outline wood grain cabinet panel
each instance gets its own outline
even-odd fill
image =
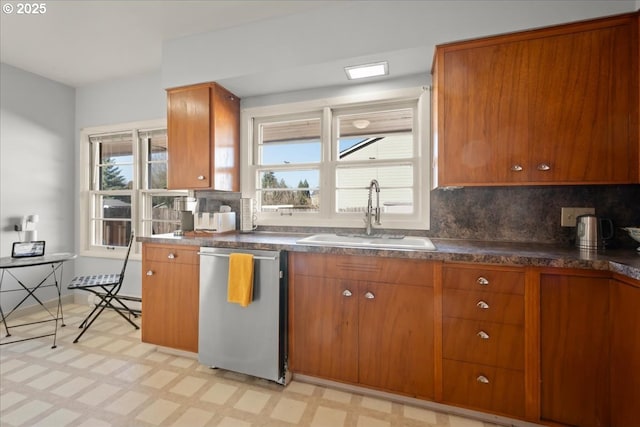
[[[146,245],[144,259],[148,261],[154,261],[178,264],[188,264],[199,265],[199,256],[196,249],[190,248],[167,246],[158,246]]]
[[[543,274],[540,281],[541,381],[541,419],[580,427],[597,427],[610,425],[610,408],[609,371],[610,367],[609,334],[609,279],[605,277],[593,277],[578,275]]]
[[[416,397],[433,398],[434,377],[433,358],[434,347],[433,326],[433,289],[430,287],[384,284],[372,282],[360,282],[359,287],[359,335],[358,339],[360,355],[358,364],[359,383],[387,390],[391,390]]]
[[[577,182],[584,183],[619,182],[637,182],[638,167],[637,156],[638,150],[637,125],[635,132],[631,127],[631,115],[634,109],[633,80],[639,76],[631,74],[633,60],[637,61],[637,56],[632,53],[634,29],[628,20],[605,27],[536,39],[530,42],[530,61],[539,72],[530,73],[531,84],[530,101],[530,161],[532,166],[530,180],[536,182]],[[549,163],[550,170],[541,170],[536,166]]]
[[[165,245],[153,245],[145,243],[143,247],[142,276],[142,341],[148,343],[185,351],[198,352],[199,292],[199,265],[197,253],[198,247],[173,247]],[[167,254],[182,254],[171,259]]]
[[[435,159],[434,182],[436,186],[476,185],[640,183],[638,121],[638,29],[636,13],[438,46],[436,50],[433,73],[434,89],[434,125]]]
[[[437,131],[439,184],[462,183],[466,185],[507,182],[516,179],[523,179],[523,175],[514,173],[511,169],[512,165],[522,164],[527,155],[527,134],[521,130],[528,127],[528,100],[527,93],[528,59],[526,42],[496,44],[473,48],[447,49],[436,53],[436,71],[433,82],[440,86],[436,101],[441,112]]]
[[[633,427],[637,425],[640,419],[640,281],[626,280],[627,281],[612,280],[610,289],[611,337],[611,425],[617,427]]]
[[[470,408],[490,411],[517,417],[524,417],[524,377],[521,371],[505,369],[489,366],[449,360],[445,359],[443,363],[443,400],[447,403],[459,404]]]
[[[168,145],[168,189],[211,189],[227,191],[239,191],[239,111],[240,99],[216,83],[203,84],[167,89]]]
[[[519,325],[524,324],[524,298],[520,295],[497,293],[482,291],[465,291],[445,288],[443,291],[443,316],[448,317],[495,322]]]
[[[506,293],[520,295],[524,295],[524,273],[520,269],[516,271],[510,268],[494,266],[490,268],[484,268],[477,265],[463,264],[459,264],[452,268],[443,268],[443,282],[447,289],[456,289],[494,293]]]
[[[316,254],[293,253],[290,257],[289,307],[290,343],[289,364],[292,371],[422,398],[434,398],[434,323],[433,264],[425,261]],[[405,279],[411,284],[403,283]]]
[[[447,403],[519,417],[525,417],[525,307],[524,303],[525,277],[523,268],[491,266],[486,265],[445,263],[442,274],[442,367],[442,398]]]
[[[296,372],[334,380],[355,383],[358,378],[358,300],[353,294],[358,292],[353,284],[341,280],[296,274],[293,283],[294,289],[292,298],[291,327],[296,334],[292,340],[290,368]],[[296,253],[291,257],[297,257]]]
[[[447,359],[466,361],[493,366],[518,370],[524,370],[524,330],[523,326],[471,320],[467,320],[444,317],[443,322],[443,357]]]

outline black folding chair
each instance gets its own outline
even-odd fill
[[[100,299],[93,309],[80,325],[79,328],[83,329],[73,342],[76,343],[106,308],[108,307],[114,310],[128,322],[137,329],[140,327],[129,318],[132,315],[137,318],[137,313],[123,302],[123,298],[118,297],[118,293],[121,289],[130,252],[134,239],[134,232],[132,231],[129,242],[121,273],[90,275],[74,277],[66,288],[73,290],[81,290],[91,292]]]

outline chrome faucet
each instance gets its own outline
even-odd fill
[[[381,225],[380,218],[381,213],[379,204],[380,198],[380,189],[379,184],[377,180],[373,179],[370,183],[368,188],[369,192],[368,195],[368,202],[364,220],[365,224],[365,231],[366,235],[371,235],[372,227],[372,215],[375,220],[375,225]],[[372,205],[372,192],[375,187],[376,194],[376,208],[374,209]]]

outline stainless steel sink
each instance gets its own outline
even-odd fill
[[[424,250],[433,251],[438,250],[429,238],[423,237],[411,236],[389,235],[372,235],[368,236],[365,234],[318,234],[297,240],[298,244],[318,246],[332,246],[361,248],[382,249]]]

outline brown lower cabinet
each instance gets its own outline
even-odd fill
[[[524,308],[525,278],[524,269],[520,267],[504,267],[476,264],[454,263],[444,263],[442,278],[442,354],[443,358],[442,377],[442,402],[521,418],[525,418],[525,367]]]
[[[610,305],[609,300],[609,279],[605,276],[595,276],[588,271],[563,274],[542,274],[540,282],[541,290],[540,309],[541,329],[541,417],[543,421],[551,421],[568,425],[586,427],[599,427],[610,426],[610,371],[609,322]]]
[[[199,290],[199,264],[198,247],[178,246],[143,243],[142,266],[142,341],[148,343],[185,351],[198,352]]]
[[[610,296],[611,352],[610,356],[611,366],[611,391],[610,395],[611,403],[611,425],[618,427],[635,427],[640,425],[640,282],[622,278],[620,280],[612,279],[610,285]]]
[[[434,360],[433,263],[410,260],[294,253],[290,257],[289,291],[290,295],[290,369],[294,372],[395,392],[414,397],[433,399],[434,381]]]
[[[605,427],[638,427],[640,418],[640,281],[601,270],[519,267],[321,254],[292,253],[290,257],[289,295],[289,368],[293,372],[377,389],[554,426]]]

